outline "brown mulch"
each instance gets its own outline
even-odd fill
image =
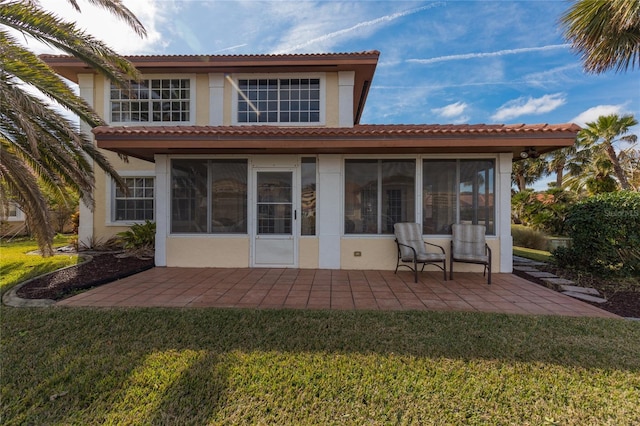
[[[640,318],[640,282],[636,279],[625,279],[614,282],[588,274],[582,274],[575,271],[558,268],[552,265],[535,266],[538,270],[553,273],[559,277],[574,281],[576,286],[586,287],[594,288],[600,292],[602,298],[607,299],[605,303],[586,302],[594,306],[623,317],[632,318]],[[549,287],[545,282],[537,278],[532,277],[522,272],[514,270],[514,274],[541,285]]]
[[[101,253],[92,255],[92,260],[48,274],[30,281],[17,290],[16,294],[20,297],[27,299],[48,299],[59,300],[70,294],[110,282],[141,272],[154,266],[154,260],[149,258],[143,259],[133,256],[125,256],[121,253]]]

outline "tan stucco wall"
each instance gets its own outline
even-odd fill
[[[231,237],[227,238],[221,237],[200,236],[188,237],[169,236],[166,242],[167,266],[192,267],[234,267],[245,268],[249,266],[249,238],[244,236],[240,237]]]
[[[195,125],[209,125],[209,78],[208,74],[196,74],[196,110]]]
[[[349,269],[394,270],[396,266],[397,250],[395,242],[392,237],[369,237],[365,238],[349,237],[343,237],[341,241],[341,269]],[[487,242],[492,251],[492,270],[498,272],[500,263],[499,239],[492,239]],[[482,272],[484,268],[480,265],[457,263],[454,266],[454,271],[463,272]],[[426,240],[431,243],[441,245],[445,250],[447,258],[447,270],[450,270],[449,261],[449,255],[450,239],[442,238],[431,238]],[[438,270],[435,266],[427,265],[424,270]],[[353,253],[357,251],[361,252],[361,256],[357,257]]]
[[[299,238],[299,258],[298,260],[299,268],[304,269],[313,269],[318,268],[319,254],[319,242],[318,238],[309,237]]]
[[[338,75],[337,73],[326,73],[326,96],[325,123],[326,127],[339,127],[339,98]]]

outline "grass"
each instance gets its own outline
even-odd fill
[[[529,259],[542,262],[550,263],[552,256],[550,252],[541,250],[537,250],[523,247],[517,247],[513,246],[513,254],[517,256],[523,257]]]
[[[25,309],[3,308],[1,338],[3,373],[0,377],[3,424],[408,424],[605,424],[628,425],[640,423],[640,323],[620,320],[446,312],[384,312],[188,309]]]
[[[57,255],[46,259],[41,256],[28,253],[38,249],[36,242],[31,239],[19,239],[21,240],[10,242],[0,241],[0,294],[4,293],[12,287],[19,283],[54,270],[77,263],[78,259],[77,255]],[[54,242],[54,247],[68,245],[70,241],[75,236],[67,235],[56,235]]]

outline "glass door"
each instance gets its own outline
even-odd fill
[[[254,252],[254,266],[296,267],[296,251],[295,224],[297,213],[295,208],[294,176],[293,170],[275,170],[256,170],[255,175],[256,200],[255,213]]]

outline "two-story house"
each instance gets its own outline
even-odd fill
[[[392,224],[404,221],[421,223],[424,238],[448,248],[452,223],[467,222],[485,224],[488,242],[493,250],[494,271],[511,272],[512,242],[510,231],[511,162],[527,152],[543,153],[573,144],[579,126],[571,124],[537,125],[367,125],[360,122],[380,52],[368,53],[194,56],[128,56],[145,77],[134,85],[133,94],[119,89],[76,59],[64,56],[43,56],[44,60],[63,76],[79,85],[80,93],[109,124],[92,130],[98,147],[105,149],[132,191],[127,195],[113,186],[111,179],[96,170],[96,210],[81,209],[79,241],[104,240],[135,222],[150,219],[157,223],[156,265],[186,267],[267,267],[369,269],[394,269],[396,258]],[[461,265],[460,270],[476,270],[474,265]],[[115,153],[130,157],[123,163]]]

